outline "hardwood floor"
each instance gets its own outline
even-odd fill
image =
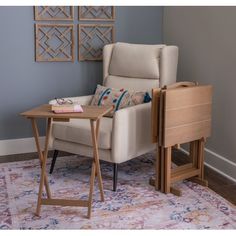
[[[232,181],[221,175],[215,171],[205,166],[205,177],[209,184],[209,188],[211,189],[229,201],[235,205],[236,205],[236,183]],[[20,154],[5,156],[1,156],[0,159],[0,163],[19,161],[34,159],[38,158],[37,153],[29,153],[25,154]],[[188,159],[187,155],[182,152],[178,150],[174,150],[172,159],[174,163],[178,165],[187,163]],[[59,156],[61,156],[70,155],[70,154],[63,152],[59,152]],[[49,153],[49,158],[52,157],[53,153],[51,150]]]

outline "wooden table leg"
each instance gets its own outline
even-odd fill
[[[157,144],[156,154],[155,169],[155,190],[159,190],[161,187],[161,157],[160,155],[161,149]]]
[[[94,158],[96,166],[96,171],[98,178],[99,190],[100,188],[101,201],[104,201],[104,197],[103,186],[101,173],[100,166],[99,156],[98,149],[98,144],[97,139],[99,131],[99,127],[100,121],[98,120],[96,121],[90,120],[92,134],[92,138],[94,154]]]
[[[42,169],[42,167],[44,156],[43,151],[42,153],[39,141],[39,134],[37,126],[37,122],[36,122],[35,118],[31,118],[31,120],[34,136],[37,150],[39,157],[41,167]],[[44,179],[44,183],[48,199],[49,198],[51,198],[51,194],[49,186],[48,181],[47,175],[45,175]]]
[[[39,189],[37,207],[36,212],[37,213],[35,214],[39,216],[40,214],[42,199],[43,186],[45,186],[47,192],[48,198],[51,198],[51,195],[47,179],[46,168],[47,157],[48,155],[49,142],[50,132],[51,134],[52,119],[50,118],[48,118],[46,134],[45,143],[45,148],[43,154],[40,148],[39,141],[39,136],[37,127],[36,122],[34,118],[31,119],[32,123],[35,137],[36,145],[38,150],[41,163],[41,173]]]
[[[87,216],[90,220],[91,216],[92,204],[92,200],[94,185],[95,176],[96,168],[96,164],[94,160],[92,164],[92,172],[91,170],[90,184],[89,196],[88,205],[88,211]]]
[[[164,153],[165,169],[165,193],[170,193],[171,181],[171,160],[172,148],[170,147],[164,149]]]
[[[164,148],[162,147],[159,148],[160,152],[160,168],[161,176],[160,180],[161,184],[161,192],[163,192],[164,194],[165,190],[165,165]]]
[[[100,191],[101,199],[101,201],[104,201],[104,196],[102,179],[100,167],[99,157],[98,148],[97,137],[98,139],[99,127],[100,122],[99,120],[95,121],[94,120],[90,120],[91,130],[93,147],[94,159],[92,166],[92,170],[90,182],[89,204],[88,211],[88,218],[92,217],[91,216],[91,211],[92,201],[93,189],[95,176],[97,173],[99,187]]]

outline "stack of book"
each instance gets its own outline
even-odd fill
[[[83,112],[83,108],[77,103],[73,103],[75,104],[66,104],[58,105],[60,104],[55,104],[51,106],[51,110],[55,113],[70,113],[79,112]]]

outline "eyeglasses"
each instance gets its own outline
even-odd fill
[[[69,104],[73,104],[73,101],[69,99],[59,98],[55,98],[55,99],[57,103],[57,104],[62,105]]]

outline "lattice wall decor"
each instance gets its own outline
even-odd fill
[[[71,6],[36,6],[34,7],[35,11],[35,20],[40,20],[51,21],[51,20],[55,21],[59,20],[68,21],[73,20],[74,16],[74,8]]]
[[[85,20],[90,21],[88,20],[97,21],[114,21],[115,15],[115,8],[111,6],[80,6],[79,9],[79,20]]]
[[[36,37],[35,42],[35,55],[36,61],[74,61],[74,28],[73,24],[35,24],[35,33]]]
[[[79,61],[90,60],[102,60],[102,52],[104,45],[108,44],[113,43],[114,39],[114,26],[110,24],[81,24],[80,23],[78,32],[79,46]]]

